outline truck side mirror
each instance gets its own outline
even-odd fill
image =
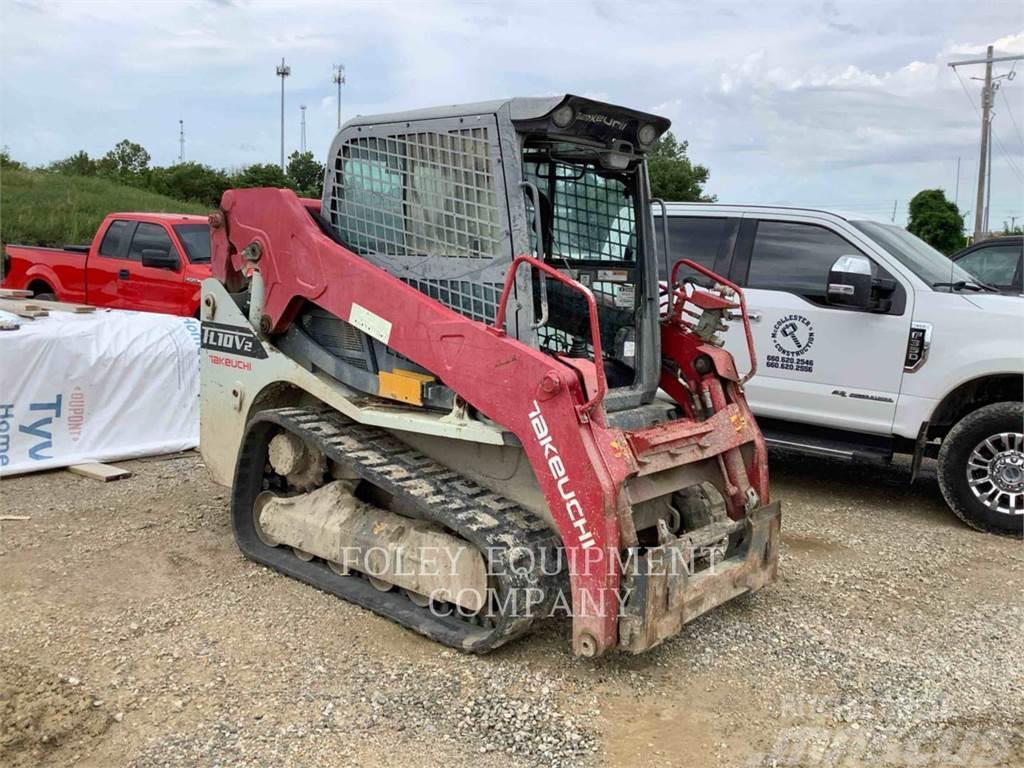
[[[872,304],[872,284],[873,278],[871,262],[865,257],[860,255],[844,255],[836,259],[829,272],[827,291],[828,300],[832,304],[870,310]]]
[[[143,267],[150,267],[177,271],[179,267],[179,259],[177,254],[173,249],[166,251],[159,249],[143,249],[141,253],[141,262]]]

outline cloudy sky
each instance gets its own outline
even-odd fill
[[[115,2],[28,0],[0,0],[4,72],[0,92],[0,140],[17,159],[41,165],[81,149],[100,155],[123,137],[142,143],[158,165],[176,161],[178,118],[185,120],[186,158],[226,168],[277,160],[279,149],[279,83],[274,68],[284,55],[293,71],[287,82],[286,143],[289,152],[299,144],[299,104],[307,104],[307,144],[317,155],[325,155],[336,124],[332,63],[344,63],[349,77],[342,94],[343,116],[500,97],[574,92],[652,111],[672,118],[675,134],[689,141],[691,157],[711,167],[710,190],[725,202],[783,203],[835,208],[880,218],[904,221],[907,200],[921,188],[940,187],[954,197],[960,158],[959,204],[973,216],[979,133],[979,67],[964,68],[959,81],[946,62],[982,53],[989,43],[1003,53],[1024,53],[1024,4],[1018,0],[779,1],[730,3],[641,0],[506,0],[492,2],[387,0],[382,2],[217,0]],[[1024,215],[1024,81],[1023,77],[1004,83],[996,98],[991,222]]]

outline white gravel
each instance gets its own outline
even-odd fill
[[[29,521],[0,523],[0,765],[263,766],[271,765],[546,766],[560,765],[895,766],[1024,765],[1024,674],[1019,656],[1024,635],[1024,553],[1020,543],[967,530],[944,508],[933,477],[907,488],[905,468],[878,470],[773,456],[773,489],[784,505],[781,582],[701,618],[663,646],[640,657],[617,654],[590,662],[570,657],[566,622],[548,622],[533,636],[483,658],[446,650],[364,611],[240,558],[228,527],[225,490],[211,484],[197,455],[188,455],[127,463],[135,477],[106,485],[60,472],[4,480],[0,492],[2,512],[32,515]]]

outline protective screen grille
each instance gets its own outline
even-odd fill
[[[548,258],[558,258],[625,262],[635,260],[636,232],[634,202],[625,183],[620,179],[602,175],[580,166],[547,161],[531,162],[528,156],[525,161],[527,178],[534,183],[547,202],[545,214],[551,217],[551,243],[545,243]]]
[[[503,236],[487,127],[475,127],[442,132],[426,131],[379,137],[352,138],[343,145],[336,161],[329,203],[331,220],[341,238],[362,254],[477,259],[489,259],[503,254],[508,245]]]
[[[497,283],[477,283],[464,280],[420,280],[404,278],[405,282],[425,294],[436,299],[469,318],[490,324],[494,320],[497,306],[503,286]]]
[[[574,261],[607,262],[609,267],[630,267],[635,264],[637,241],[634,196],[628,183],[621,177],[600,173],[588,166],[557,162],[542,154],[538,160],[528,152],[523,156],[527,179],[536,185],[541,196],[545,228],[545,258],[556,266],[571,269]],[[557,351],[592,356],[589,333],[584,324],[575,333],[551,324],[538,330],[543,347]],[[635,288],[623,294],[623,282],[607,282],[596,279],[587,283],[598,301],[599,311],[608,312],[607,307],[631,309]],[[586,317],[586,306],[576,295],[561,298],[563,312]],[[532,200],[527,197],[527,211],[530,222],[534,216]],[[531,246],[536,248],[536,237],[531,229]],[[606,338],[606,352],[614,350]]]

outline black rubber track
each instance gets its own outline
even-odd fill
[[[497,495],[413,449],[381,429],[357,423],[330,409],[296,408],[261,411],[249,422],[236,466],[231,503],[233,529],[238,546],[248,558],[359,605],[453,648],[478,653],[486,652],[528,632],[535,618],[545,615],[563,582],[560,576],[549,575],[559,561],[560,540],[539,517],[511,501]],[[254,528],[252,511],[255,498],[264,488],[283,490],[284,480],[268,468],[267,453],[270,440],[281,431],[290,431],[334,461],[354,469],[365,480],[415,508],[421,517],[439,524],[489,555],[490,583],[503,610],[490,617],[483,627],[478,620],[416,606],[401,591],[381,592],[360,575],[337,575],[320,560],[302,561],[287,547],[269,547],[259,540]]]

